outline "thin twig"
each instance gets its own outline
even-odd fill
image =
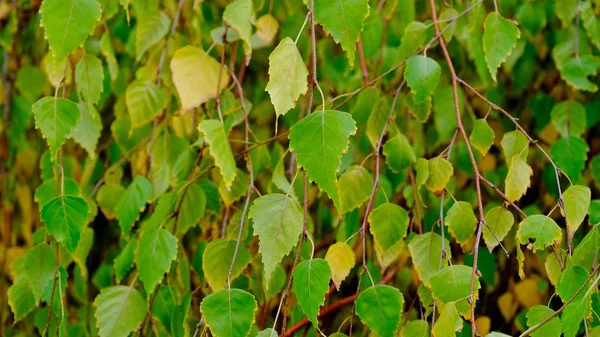
[[[481,192],[479,169],[467,134],[463,125],[459,102],[458,85],[457,76],[450,56],[443,38],[439,37],[438,40],[449,69],[452,79],[452,83],[454,106],[457,122],[457,127],[463,137],[475,175],[475,181],[479,214],[479,220],[474,248],[473,249],[473,265],[470,286],[470,302],[472,337],[478,334],[475,322],[475,309],[476,301],[474,292],[476,278],[478,274],[478,258],[479,244],[481,239],[483,224],[485,221]],[[430,7],[435,31],[438,36],[440,32],[435,4],[435,0],[430,0]]]

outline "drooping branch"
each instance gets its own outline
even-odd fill
[[[454,106],[457,122],[457,127],[464,140],[474,172],[475,184],[477,196],[477,200],[479,215],[475,244],[473,250],[473,267],[470,285],[470,303],[472,336],[477,335],[477,329],[475,323],[475,297],[474,291],[476,278],[478,274],[478,256],[479,246],[482,234],[482,228],[485,221],[481,192],[480,173],[468,136],[463,125],[459,103],[458,84],[458,78],[444,40],[440,33],[441,31],[439,26],[436,8],[435,4],[435,0],[430,0],[430,5],[432,17],[434,24],[434,28],[443,54],[448,66],[451,76]]]

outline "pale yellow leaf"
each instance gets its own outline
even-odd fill
[[[342,281],[346,278],[351,270],[355,263],[355,258],[354,253],[352,249],[349,245],[344,242],[338,242],[330,246],[326,254],[325,259],[328,263],[331,269],[332,273],[332,279],[338,290]]]

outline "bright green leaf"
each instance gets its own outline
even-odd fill
[[[164,90],[149,80],[135,80],[127,87],[126,98],[127,112],[128,110],[131,120],[131,124],[133,128],[138,128],[147,124],[158,117],[167,104],[167,97]]]
[[[374,285],[361,292],[356,301],[356,313],[360,318],[363,323],[369,327],[369,329],[381,336],[395,336],[399,326],[404,303],[404,298],[401,292],[396,288],[386,285]]]
[[[456,201],[448,211],[445,218],[445,224],[447,225],[450,232],[459,244],[464,245],[471,237],[477,227],[478,221],[474,213],[473,208],[470,203],[462,201]]]
[[[474,122],[473,129],[469,138],[471,143],[481,154],[485,156],[488,152],[490,148],[494,143],[494,137],[495,137],[493,129],[489,125],[485,119],[479,119]]]
[[[223,289],[204,298],[200,306],[200,310],[205,319],[206,324],[215,337],[246,337],[249,333],[254,320],[254,315],[257,308],[257,304],[254,296],[249,293],[239,289]]]
[[[398,205],[391,203],[385,203],[372,210],[368,219],[370,224],[369,228],[374,238],[377,245],[384,251],[386,251],[406,236],[409,223],[409,219],[408,212]]]
[[[126,337],[140,325],[146,316],[147,308],[146,302],[135,288],[126,286],[112,286],[101,290],[100,294],[96,298],[94,302],[96,307],[95,314],[96,322],[100,337]]]
[[[77,64],[75,70],[75,78],[77,85],[77,89],[85,101],[90,104],[96,104],[100,98],[103,90],[103,86],[104,74],[101,60],[95,56],[89,54],[82,57]]]
[[[562,330],[562,324],[559,317],[555,317],[541,326],[536,330],[531,333],[531,337],[560,337]],[[543,305],[537,305],[530,308],[526,314],[527,320],[527,325],[531,327],[542,322],[552,315],[555,311]]]
[[[318,321],[317,317],[320,307],[325,303],[325,295],[329,290],[329,283],[332,274],[328,263],[322,259],[310,259],[312,260],[303,261],[298,264],[294,270],[293,275],[293,289],[299,304],[305,314],[314,326],[318,326]]]
[[[418,274],[419,278],[425,285],[430,286],[430,277],[440,269],[440,260],[441,262],[441,268],[447,266],[450,258],[451,260],[451,253],[449,241],[443,238],[436,233],[430,232],[421,235],[417,235],[409,242],[408,247],[414,267]],[[441,259],[443,248],[446,252],[445,257]]]
[[[121,197],[119,202],[116,207],[117,217],[120,226],[123,232],[124,233],[128,234],[132,226],[139,217],[141,212],[145,209],[146,205],[152,198],[152,186],[149,180],[138,175],[129,186]]]
[[[397,135],[389,139],[383,146],[383,153],[388,167],[393,171],[397,173],[409,167],[416,162],[416,157],[413,149],[407,138],[403,134],[399,133]]]
[[[553,124],[563,137],[568,137],[570,136],[579,137],[584,133],[587,126],[586,123],[586,114],[584,106],[580,103],[576,101],[568,100],[554,105],[551,112],[551,119]]]
[[[519,225],[519,228],[517,232],[517,239],[520,244],[528,244],[530,239],[534,241],[531,248],[534,252],[537,250],[541,250],[561,240],[562,234],[560,227],[556,224],[554,220],[544,215],[532,215],[523,220]]]
[[[508,20],[503,17],[496,11],[488,14],[485,20],[484,25],[483,44],[485,56],[489,71],[494,81],[497,81],[497,70],[510,54],[512,50],[516,45],[517,41],[520,37],[520,31],[515,22]]]
[[[57,241],[62,243],[69,252],[74,252],[78,243],[84,226],[88,220],[88,203],[82,198],[68,195],[57,197],[45,204],[41,210],[41,220],[46,224],[48,231],[54,236]]]
[[[430,280],[431,288],[434,298],[445,304],[454,302],[457,311],[465,318],[470,318],[470,303],[468,299],[471,293],[471,279],[473,268],[465,265],[453,265],[444,268],[432,275]],[[479,279],[476,277],[473,291],[476,302],[477,296],[480,286]]]
[[[456,332],[462,330],[463,322],[459,315],[454,302],[449,302],[451,303],[446,303],[441,311],[440,316],[436,321],[434,326],[432,330],[432,335],[435,337],[456,337]]]
[[[338,191],[340,198],[340,207],[339,211],[342,215],[362,206],[369,198],[373,183],[373,179],[369,171],[361,165],[353,165],[345,172],[340,176],[337,183],[338,187]]]
[[[561,210],[566,218],[569,238],[571,239],[583,221],[588,212],[591,200],[591,191],[588,187],[579,185],[572,185],[562,194],[563,198],[563,204]]]
[[[51,151],[53,159],[57,151],[74,129],[81,117],[81,113],[77,104],[69,100],[60,98],[48,97],[43,97],[32,105],[32,111],[35,118],[36,126],[41,131],[44,138],[46,139]]]
[[[404,75],[412,94],[414,94],[414,99],[415,103],[420,103],[422,102],[433,94],[438,84],[441,73],[441,66],[433,59],[419,54],[408,59]]]
[[[514,215],[505,207],[498,206],[488,210],[485,215],[485,220],[487,224],[482,229],[483,238],[490,252],[503,240],[511,229],[514,223]]]
[[[136,265],[139,272],[139,276],[147,293],[152,293],[157,284],[161,281],[165,273],[170,270],[171,262],[177,258],[177,238],[164,229],[151,229],[142,233],[138,246]]]
[[[428,175],[426,183],[427,188],[432,192],[438,194],[442,192],[445,188],[450,179],[454,175],[454,170],[452,164],[444,158],[438,157],[429,160],[428,165]]]
[[[305,169],[309,179],[316,182],[319,188],[327,193],[334,202],[336,208],[340,208],[336,174],[340,167],[342,155],[348,150],[349,142],[349,136],[356,132],[355,122],[349,113],[332,110],[315,112],[305,117],[293,126],[289,135],[289,149],[296,152],[298,165]]]
[[[284,256],[288,254],[297,243],[302,232],[303,224],[303,211],[297,201],[288,196],[281,194],[267,194],[255,200],[249,210],[248,217],[253,220],[254,234],[259,237],[259,252],[261,253],[264,266],[265,277],[267,284],[274,269]]]
[[[218,239],[209,242],[204,251],[202,259],[202,266],[207,282],[213,291],[221,290],[226,284],[229,271],[235,253],[236,245],[236,241],[225,239]],[[247,248],[242,244],[240,244],[233,267],[231,275],[231,280],[235,280],[243,271],[250,262],[252,257]]]
[[[236,176],[236,166],[232,151],[227,138],[223,124],[217,120],[208,120],[208,119],[201,122],[198,126],[198,130],[203,133],[206,141],[209,145],[209,150],[215,161],[216,166],[219,167],[224,182],[227,189],[230,189],[233,182]]]

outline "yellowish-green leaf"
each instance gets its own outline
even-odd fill
[[[254,319],[254,315],[257,308],[257,304],[254,296],[247,292],[239,289],[224,289],[211,294],[204,298],[200,306],[200,313],[204,316],[206,324],[214,337],[246,337],[250,332]]]
[[[285,37],[269,56],[269,81],[265,89],[269,94],[277,116],[285,115],[289,110],[295,107],[298,97],[306,93],[308,89],[308,80],[307,82],[308,71],[304,63],[296,45],[289,37]]]
[[[223,125],[220,121],[207,119],[199,123],[198,128],[199,131],[204,134],[205,139],[209,146],[209,150],[215,161],[216,166],[220,169],[221,175],[227,189],[230,188],[236,176],[236,166],[232,151],[228,141],[228,138]]]
[[[445,223],[448,227],[450,232],[459,244],[464,245],[468,241],[475,231],[478,222],[470,203],[462,201],[456,201],[448,211],[445,218]]]
[[[255,21],[255,17],[251,0],[236,0],[228,5],[223,13],[223,21],[237,32],[244,43],[243,47],[246,58],[246,64],[249,63],[252,51],[251,43],[252,25]]]
[[[509,161],[509,169],[505,181],[505,195],[512,201],[517,201],[524,195],[531,184],[531,177],[533,174],[531,167],[518,155],[514,155]]]
[[[429,159],[428,166],[428,175],[426,183],[427,188],[433,193],[438,194],[442,192],[445,188],[451,177],[454,173],[454,171],[451,163],[445,159],[440,157]]]
[[[485,156],[494,142],[494,137],[495,137],[493,129],[490,127],[485,119],[479,119],[474,122],[473,130],[469,138],[471,143],[481,154]]]
[[[403,312],[404,298],[401,292],[396,288],[386,285],[374,285],[361,292],[356,301],[356,313],[364,324],[372,331],[376,333],[380,336],[395,336],[398,329],[402,312]]]
[[[427,286],[431,286],[430,280],[431,276],[439,270],[440,266],[440,256],[442,256],[442,249],[446,250],[446,255],[441,261],[441,266],[442,268],[448,265],[448,262],[451,257],[450,245],[448,240],[444,239],[436,233],[430,232],[421,235],[417,235],[409,242],[408,247],[414,267],[418,274],[420,280]]]
[[[99,330],[98,334],[102,337],[126,337],[140,325],[146,316],[147,308],[146,301],[134,287],[124,286],[111,286],[113,287],[103,288],[100,293],[96,298],[94,302],[96,308],[95,311],[96,325]]]
[[[561,321],[559,317],[555,317],[550,320],[541,326],[531,333],[531,337],[557,337],[561,336],[562,330],[562,325]],[[527,325],[531,327],[541,323],[547,319],[554,314],[554,310],[553,310],[546,306],[542,305],[537,305],[530,308],[526,315],[527,321]]]
[[[227,278],[236,247],[236,241],[226,239],[222,238],[209,242],[204,251],[202,258],[202,268],[207,281],[210,287],[214,291],[222,290],[226,284]],[[251,260],[251,255],[247,248],[242,244],[240,244],[233,267],[231,276],[231,280],[235,280],[244,270]]]
[[[483,232],[483,238],[490,252],[499,244],[498,240],[502,241],[506,236],[514,224],[514,216],[509,210],[501,206],[497,206],[487,211],[485,215],[485,220],[487,224],[482,228]]]
[[[407,138],[403,134],[399,133],[387,141],[383,147],[383,151],[388,167],[393,171],[397,173],[411,166],[417,160],[413,149]]]
[[[41,131],[44,138],[46,139],[51,151],[51,157],[55,158],[56,152],[73,130],[81,117],[81,113],[77,104],[69,100],[60,98],[48,97],[43,97],[32,105],[32,111],[35,118],[36,127]]]
[[[145,52],[162,39],[167,33],[169,29],[170,20],[166,13],[157,9],[152,9],[150,10],[144,11],[140,18],[138,18],[136,29],[136,38],[135,43],[136,57],[136,61],[140,61]]]
[[[143,126],[158,117],[167,104],[167,99],[165,91],[154,83],[148,80],[135,80],[127,87],[126,94],[126,104],[131,120],[131,124],[134,129]]]
[[[340,197],[340,206],[339,213],[342,215],[355,209],[362,206],[369,198],[373,183],[373,179],[369,171],[361,165],[353,165],[345,172],[340,176],[337,183]]]
[[[456,337],[456,332],[461,331],[463,322],[459,315],[454,302],[449,302],[451,303],[446,303],[441,311],[440,316],[436,321],[434,326],[432,330],[432,335],[435,337]]]
[[[433,94],[438,84],[441,73],[441,67],[434,59],[421,55],[416,55],[407,60],[404,75],[412,94],[414,94],[414,103],[421,103]]]
[[[470,318],[470,303],[467,299],[470,295],[471,279],[473,268],[465,265],[453,265],[444,268],[432,275],[430,280],[432,292],[435,299],[444,304],[454,303],[458,312],[466,319]],[[473,292],[476,302],[478,291],[480,287],[479,279],[476,277]]]
[[[152,293],[157,285],[163,278],[165,273],[169,271],[172,261],[177,258],[177,238],[166,230],[155,228],[144,232],[141,236],[139,242],[136,263],[140,279],[144,285],[144,288],[148,294]]]
[[[202,48],[195,46],[189,45],[175,51],[172,59],[170,65],[173,80],[181,101],[183,111],[197,107],[206,102],[211,98],[215,98],[227,85],[229,81],[229,75],[227,69],[220,70],[220,63],[208,54]]]
[[[588,212],[589,207],[591,200],[591,191],[588,187],[579,185],[571,185],[563,194],[563,207],[560,208],[566,219],[569,238],[571,239],[583,221]]]
[[[101,60],[95,56],[88,54],[80,59],[75,68],[75,78],[78,91],[86,102],[90,104],[96,104],[100,98],[103,88],[104,73]]]

